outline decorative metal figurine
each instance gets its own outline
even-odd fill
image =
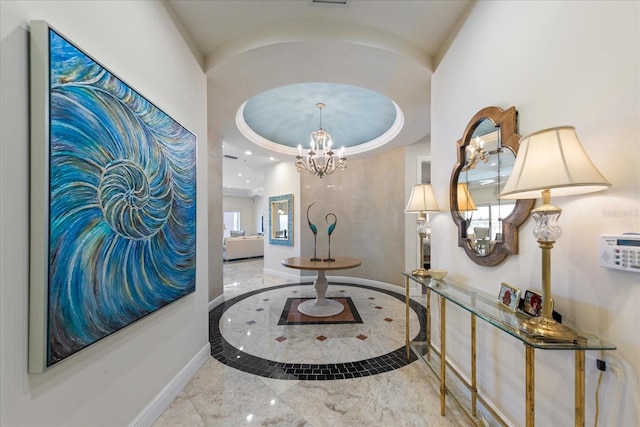
[[[309,211],[311,207],[316,203],[314,201],[307,209],[307,218],[308,224],[310,228],[314,235],[314,254],[313,258],[310,259],[310,261],[321,261],[321,259],[316,256],[316,252],[317,234],[318,231],[316,226],[310,222],[309,217]]]
[[[325,216],[325,220],[329,225],[328,230],[328,236],[329,240],[328,247],[328,258],[323,260],[324,261],[335,261],[335,259],[331,258],[330,250],[331,244],[331,235],[332,233],[335,229],[337,222],[337,217],[334,213],[330,213]],[[329,224],[328,217],[333,216],[335,221],[333,223]]]

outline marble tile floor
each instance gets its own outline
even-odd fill
[[[455,409],[447,407],[446,417],[440,417],[438,387],[430,378],[421,362],[404,363],[381,373],[367,372],[354,378],[325,380],[277,379],[264,373],[254,374],[235,368],[212,357],[200,369],[156,422],[153,427],[177,426],[354,426],[466,426],[464,418]],[[310,297],[315,295],[311,284],[303,284],[264,274],[262,258],[224,263],[224,289],[226,302],[235,301],[219,315],[219,325],[212,325],[212,331],[217,330],[227,345],[240,350],[251,358],[286,364],[346,364],[363,359],[378,360],[404,344],[404,304],[402,300],[379,290],[331,283],[326,297],[348,297],[352,299],[364,323],[305,325],[278,325],[286,299]],[[416,314],[412,309],[410,334],[414,338],[420,331]],[[424,297],[416,292],[412,299],[424,304]]]

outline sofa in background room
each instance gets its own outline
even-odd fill
[[[264,256],[264,240],[263,236],[257,235],[252,236],[225,237],[223,241],[223,260],[226,261],[245,258],[260,257]]]

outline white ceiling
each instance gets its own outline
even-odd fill
[[[435,65],[434,58],[439,55],[473,1],[467,0],[436,1],[418,0],[349,0],[346,5],[316,4],[309,0],[166,0],[167,4],[195,46],[194,50],[200,55],[208,80],[208,122],[210,133],[223,141],[225,155],[235,156],[237,160],[223,159],[223,185],[225,194],[258,195],[263,187],[263,171],[266,165],[279,161],[295,161],[294,157],[268,150],[249,141],[236,126],[236,115],[241,105],[254,96],[275,88],[301,83],[334,83],[352,85],[377,92],[393,100],[404,113],[404,127],[392,141],[369,152],[352,155],[347,158],[360,158],[417,142],[430,134],[430,81]],[[323,126],[332,134],[331,124],[323,119]],[[308,131],[317,129],[316,118]]]

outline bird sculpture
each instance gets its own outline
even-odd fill
[[[331,244],[331,235],[335,229],[337,222],[337,217],[334,213],[330,213],[325,216],[325,221],[329,224],[327,232],[328,232],[328,258],[323,260],[326,261],[335,261],[335,259],[331,258],[330,250]],[[333,216],[334,220],[334,222],[333,223],[329,223],[329,219],[328,221],[329,216]]]
[[[307,209],[307,219],[309,227],[313,233],[314,235],[314,255],[312,259],[309,261],[321,261],[321,259],[316,256],[316,252],[317,234],[318,231],[316,226],[310,222],[309,217],[309,211],[311,207],[316,203],[314,201]]]

